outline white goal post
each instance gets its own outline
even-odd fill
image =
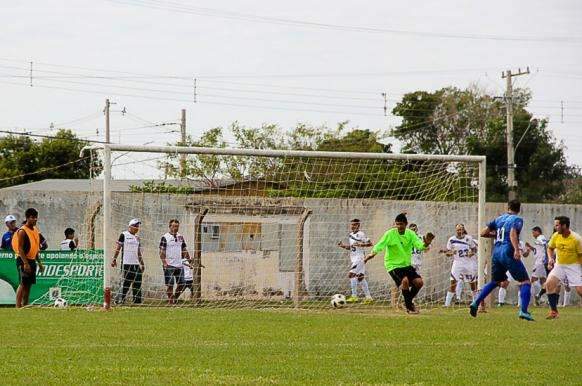
[[[115,144],[96,144],[83,148],[81,154],[88,150],[102,150],[103,172],[103,238],[104,260],[104,288],[106,297],[111,294],[112,282],[112,269],[110,264],[113,253],[113,244],[108,236],[112,228],[112,194],[111,189],[112,173],[111,152],[150,153],[156,153],[180,155],[182,154],[198,156],[202,155],[247,157],[296,158],[338,160],[400,161],[405,162],[425,161],[447,163],[466,163],[471,165],[478,174],[478,179],[474,180],[473,188],[478,189],[477,200],[477,215],[475,220],[476,224],[472,224],[472,229],[478,233],[485,220],[486,165],[486,156],[449,155],[374,153],[303,151],[226,148],[187,147],[175,146],[142,146]],[[483,242],[478,242],[478,285],[480,289],[484,285],[486,257],[485,252],[486,247]],[[108,304],[111,298],[106,298]]]

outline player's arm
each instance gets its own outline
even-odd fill
[[[112,267],[116,267],[117,265],[117,259],[124,241],[124,233],[120,234],[120,235],[115,247],[114,254],[111,265]]]
[[[496,237],[496,233],[495,229],[491,229],[489,225],[482,229],[482,230],[480,234],[481,237],[486,238],[494,238]]]
[[[349,244],[344,243],[343,241],[339,241],[337,245],[341,248],[346,250],[350,250],[350,248]]]
[[[450,238],[447,242],[446,248],[442,249],[439,250],[439,253],[443,253],[448,257],[449,257],[453,256],[455,252],[454,251],[452,247],[452,242],[451,244]]]
[[[510,240],[512,245],[514,249],[514,257],[517,261],[518,260],[522,257],[521,249],[519,243],[519,234],[517,229],[513,227],[512,227],[510,231]]]
[[[377,253],[385,249],[389,242],[389,231],[387,231],[378,242],[378,243],[374,245],[371,251],[366,256],[364,260],[364,264],[365,263],[373,258],[377,255]]]
[[[142,252],[141,241],[139,241],[138,248],[138,259],[142,273],[144,271],[145,267],[142,255]]]
[[[159,254],[163,267],[166,268],[168,264],[167,265],[166,255],[167,243],[165,237],[162,236],[159,247]]]

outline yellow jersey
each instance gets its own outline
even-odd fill
[[[582,264],[582,239],[580,235],[571,231],[570,235],[565,237],[556,232],[552,236],[548,244],[548,248],[554,249],[557,256],[557,263],[562,265],[573,264]]]

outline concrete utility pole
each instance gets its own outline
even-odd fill
[[[182,145],[184,145],[186,141],[186,110],[182,108],[181,113],[181,122],[180,126],[181,134],[181,139]],[[180,177],[184,179],[186,172],[186,154],[181,154],[180,163]]]
[[[509,200],[516,199],[516,194],[517,182],[515,178],[515,166],[516,168],[514,157],[515,157],[513,139],[513,92],[512,77],[529,74],[530,72],[529,67],[527,67],[526,71],[522,72],[519,68],[517,73],[513,74],[510,69],[502,74],[502,78],[506,79],[506,93],[505,98],[507,115],[506,132],[507,156],[507,170],[508,196]]]
[[[106,143],[110,143],[110,106],[111,104],[109,99],[106,99],[105,103],[105,107],[104,111],[105,115],[105,141]]]

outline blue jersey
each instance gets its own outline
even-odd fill
[[[14,232],[10,231],[8,231],[3,234],[0,248],[6,250],[12,250],[12,246],[11,243]]]
[[[511,243],[510,236],[511,229],[515,229],[519,235],[523,226],[523,219],[515,214],[505,213],[495,219],[487,224],[489,229],[496,231],[496,234],[493,255],[500,257],[508,257],[513,258],[514,253],[514,249]]]

